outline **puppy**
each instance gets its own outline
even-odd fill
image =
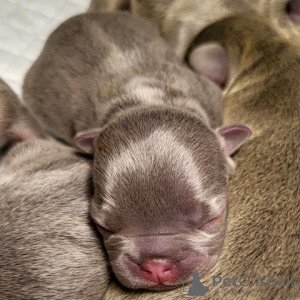
[[[235,175],[229,182],[229,213],[227,233],[223,250],[220,259],[212,271],[201,279],[202,284],[209,287],[209,292],[200,299],[214,299],[287,300],[299,298],[300,292],[300,235],[300,195],[299,184],[300,164],[299,141],[300,115],[300,80],[299,76],[300,68],[299,50],[275,32],[267,22],[256,16],[246,15],[238,15],[218,22],[205,29],[195,40],[189,52],[200,51],[202,60],[206,61],[207,65],[219,63],[226,72],[223,76],[227,78],[225,86],[225,123],[244,122],[250,125],[254,130],[254,134],[249,142],[236,153],[234,157],[239,166]],[[114,283],[107,292],[105,299],[144,299],[148,300],[161,299],[179,299],[183,293],[181,289],[161,294],[149,293],[130,293]],[[213,276],[230,279],[213,286]],[[219,47],[214,56],[207,50],[209,45]],[[242,276],[248,276],[250,283],[247,287],[247,277],[240,280]],[[212,71],[205,68],[199,71],[206,73]],[[198,61],[198,66],[205,66],[204,62]]]
[[[186,52],[192,41],[205,27],[221,19],[238,13],[255,11],[271,21],[272,24],[279,33],[294,43],[300,44],[300,0],[199,0],[154,0],[150,1],[146,0],[92,0],[89,10],[91,12],[103,12],[121,10],[125,8],[129,9],[135,15],[146,19],[150,21],[159,28],[161,34],[164,38],[172,47],[180,58],[184,59]]]
[[[38,138],[37,132],[42,132],[38,126],[31,126],[34,120],[20,103],[8,86],[1,81],[0,107],[1,109],[0,122],[1,143],[13,144],[2,158],[0,166],[0,279],[0,300],[37,299],[81,299],[102,299],[109,282],[109,272],[101,240],[89,217],[88,210],[90,195],[89,181],[90,175],[90,161],[75,154],[73,150],[54,141]],[[9,117],[14,119],[10,119],[10,126],[7,122]]]
[[[255,6],[251,0],[240,0],[236,1],[230,0],[155,0],[150,1],[148,0],[117,0],[113,1],[109,0],[92,0],[90,5],[89,12],[103,12],[120,10],[125,6],[129,7],[132,14],[148,20],[154,25],[159,28],[160,33],[163,37],[171,46],[180,59],[183,59],[191,42],[200,31],[213,22],[235,13],[254,10]]]
[[[24,87],[24,99],[30,109],[51,134],[70,143],[75,136],[75,145],[84,152],[94,154],[93,171],[94,195],[91,207],[91,215],[103,236],[113,270],[120,282],[130,288],[166,289],[179,285],[178,278],[197,270],[203,275],[216,263],[223,243],[226,225],[226,189],[228,173],[232,172],[233,164],[229,155],[237,149],[251,133],[247,127],[241,125],[219,128],[222,122],[222,102],[219,88],[204,77],[196,75],[181,63],[152,26],[125,13],[111,14],[86,14],[72,18],[59,27],[49,38],[41,55],[26,76]]]

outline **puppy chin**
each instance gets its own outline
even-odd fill
[[[166,282],[159,284],[158,284],[154,282],[148,281],[140,277],[136,278],[132,281],[128,280],[128,278],[124,278],[124,277],[117,274],[116,275],[116,276],[120,283],[124,286],[128,288],[136,290],[141,289],[141,290],[158,291],[165,291],[175,289],[181,286],[182,282],[178,281],[174,282]],[[190,280],[185,281],[185,283],[191,282],[191,278]],[[132,274],[132,278],[136,276]]]
[[[169,285],[169,286],[164,284],[156,285],[152,287],[145,288],[143,288],[148,290],[151,291],[158,291],[156,292],[162,291],[166,291],[175,289],[182,286],[182,283],[178,282],[175,284]],[[187,283],[191,281],[187,281],[186,283]]]

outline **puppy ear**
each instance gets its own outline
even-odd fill
[[[14,144],[14,143],[39,137],[45,137],[46,135],[37,122],[31,115],[27,108],[22,104],[14,92],[10,88],[9,86],[0,79],[0,147],[4,146],[7,144]]]
[[[100,130],[94,130],[96,131],[81,132],[77,134],[73,140],[75,146],[82,152],[88,154],[93,154],[94,152],[94,142],[95,140],[98,136],[100,132]]]
[[[232,125],[230,126],[221,128],[216,130],[217,135],[223,140],[224,150],[226,155],[229,156],[239,149],[252,134],[252,131],[247,127],[243,125]]]
[[[230,156],[232,154],[242,146],[248,138],[252,135],[252,131],[247,127],[243,125],[233,125],[226,127],[217,129],[216,132],[217,136],[220,138],[222,147],[223,147],[226,157],[227,164],[227,168],[229,175],[233,175],[235,171],[236,165],[235,163]]]
[[[220,44],[211,42],[209,43],[203,44],[199,46],[192,50],[188,58],[188,62],[192,69],[196,71],[197,73],[201,73],[208,78],[220,86],[224,86],[228,78],[229,58],[226,50]]]

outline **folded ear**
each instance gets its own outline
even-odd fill
[[[228,172],[230,175],[234,174],[235,170],[235,163],[230,156],[232,154],[239,148],[240,148],[245,141],[252,135],[252,131],[247,127],[243,125],[234,125],[222,128],[216,130],[216,133],[220,139],[225,152],[227,163],[227,168]]]
[[[93,131],[81,132],[77,134],[73,140],[75,146],[82,152],[88,154],[93,154],[94,152],[94,142],[95,140],[98,136],[100,132],[100,130],[95,130]]]
[[[208,78],[220,86],[224,86],[228,78],[229,58],[226,50],[220,44],[211,42],[204,44],[200,45],[193,49],[189,55],[188,60],[190,67],[198,73],[201,73]]]
[[[11,144],[22,141],[39,137],[45,137],[46,135],[37,122],[31,115],[27,108],[22,104],[14,92],[10,88],[9,86],[0,79],[0,147],[1,147],[7,144]]]
[[[252,135],[252,131],[247,127],[243,125],[232,125],[227,127],[221,128],[216,130],[217,135],[223,140],[224,144],[224,148],[226,155],[230,156],[232,154],[243,145],[245,141]]]

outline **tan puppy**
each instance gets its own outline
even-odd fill
[[[76,155],[72,149],[50,140],[35,139],[36,133],[41,131],[36,126],[32,127],[34,121],[6,84],[1,82],[0,106],[1,110],[0,121],[1,144],[12,141],[16,141],[17,136],[20,143],[9,148],[0,163],[0,300],[19,300],[24,299],[39,300],[43,299],[100,300],[108,287],[109,273],[101,241],[89,217],[88,209],[91,190],[89,186],[90,178],[90,161]]]
[[[300,217],[300,192],[299,185],[300,163],[300,141],[299,137],[300,119],[300,61],[299,50],[277,35],[268,24],[258,17],[242,15],[220,21],[210,26],[198,36],[189,52],[199,51],[201,59],[208,62],[229,65],[229,69],[224,66],[226,80],[225,99],[225,122],[239,121],[244,122],[254,128],[255,134],[249,143],[239,150],[235,157],[239,165],[236,175],[230,180],[229,189],[230,212],[225,244],[220,260],[210,274],[201,279],[202,283],[210,289],[206,295],[198,299],[215,299],[287,300],[296,299],[300,294]],[[137,293],[125,291],[114,283],[107,292],[105,299],[145,299],[149,300],[160,299],[179,299],[183,294],[182,289],[164,293]],[[203,73],[212,72],[206,68],[201,69],[205,64],[199,59],[198,65]],[[218,49],[213,56],[207,49],[209,45]],[[247,284],[247,278],[240,278],[247,275],[252,281],[249,287],[240,286]],[[215,281],[223,280],[213,286],[213,276],[219,276]]]

